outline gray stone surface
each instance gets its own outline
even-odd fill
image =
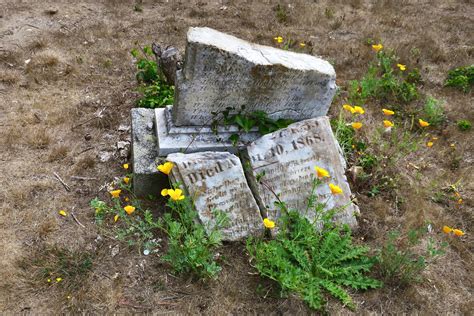
[[[171,172],[172,179],[181,183],[188,196],[192,198],[195,207],[199,215],[200,220],[208,230],[215,225],[213,210],[219,210],[225,212],[230,220],[230,226],[222,230],[224,240],[238,240],[250,235],[262,234],[263,230],[263,223],[258,206],[248,186],[243,170],[241,162],[237,156],[224,152],[201,152],[203,153],[183,154],[178,153],[169,155],[166,160],[175,164]]]
[[[225,151],[234,153],[238,150],[243,148],[252,141],[261,136],[257,131],[242,134],[237,144],[233,145],[230,139],[231,134],[238,133],[238,128],[234,126],[224,127],[219,126],[217,135],[209,126],[198,127],[200,126],[184,126],[178,127],[173,124],[171,117],[171,105],[167,108],[155,109],[155,119],[157,123],[156,134],[158,145],[158,156],[163,157],[169,154],[179,152],[184,153],[188,153],[208,151]]]
[[[296,121],[326,115],[336,89],[334,68],[326,61],[310,55],[291,52],[271,47],[254,44],[209,28],[198,27],[189,29],[187,36],[187,44],[183,69],[177,72],[175,101],[173,115],[173,121],[176,126],[195,126],[210,125],[213,119],[211,112],[221,112],[228,107],[239,109],[244,105],[247,112],[258,110],[265,111],[271,119],[286,118]]]
[[[307,202],[312,186],[312,179],[316,177],[315,165],[328,170],[332,178],[323,180],[323,184],[317,187],[315,192],[319,202],[326,202],[326,209],[339,208],[343,209],[335,217],[336,221],[349,224],[353,227],[357,225],[355,214],[359,212],[358,208],[351,201],[351,192],[344,171],[344,160],[340,152],[339,146],[333,134],[327,117],[320,117],[292,124],[288,127],[262,137],[252,143],[247,149],[253,176],[263,175],[261,183],[253,183],[256,187],[257,199],[262,207],[267,209],[270,217],[279,217],[278,211],[274,203],[277,199],[271,191],[278,195],[282,201],[286,203],[290,209],[296,209],[310,219],[314,219],[314,211],[306,212]],[[342,195],[332,195],[328,186],[329,182],[338,185],[343,191]]]
[[[131,110],[132,126],[132,151],[133,181],[133,188],[135,195],[140,196],[156,195],[160,193],[161,189],[167,185],[168,181],[167,176],[157,171],[156,167],[160,162],[158,157],[156,136],[154,122],[155,115],[153,109],[135,108]]]

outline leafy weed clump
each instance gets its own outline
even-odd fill
[[[445,122],[446,118],[443,107],[441,101],[438,100],[430,96],[428,96],[425,103],[423,110],[423,114],[426,121],[427,121],[433,126],[438,126]]]
[[[356,80],[350,81],[349,92],[349,102],[352,104],[364,104],[370,97],[380,101],[406,104],[418,98],[418,92],[417,85],[421,80],[419,72],[416,68],[410,71],[406,71],[406,65],[401,64],[397,64],[397,56],[390,50],[380,50],[383,48],[378,48],[375,61],[370,64],[367,73],[360,81]]]
[[[399,232],[395,231],[390,232],[387,241],[380,250],[378,256],[378,265],[379,271],[383,279],[387,283],[396,284],[404,286],[412,283],[421,282],[423,279],[422,273],[429,263],[428,259],[444,254],[444,249],[447,245],[445,242],[438,245],[430,238],[426,251],[422,254],[418,254],[414,251],[414,247],[419,244],[425,232],[419,229],[417,230],[411,230],[405,238],[402,238]]]
[[[469,66],[460,67],[450,70],[448,73],[448,75],[445,81],[445,86],[454,87],[466,93],[470,91],[474,82],[474,64]]]
[[[91,199],[90,205],[95,211],[95,219],[101,230],[110,228],[104,225],[107,223],[113,225],[113,230],[117,239],[121,241],[126,242],[128,246],[135,246],[147,253],[154,251],[158,245],[155,233],[159,227],[158,221],[154,219],[150,210],[143,208],[139,200],[133,194],[131,190],[131,179],[132,175],[127,175],[125,182],[119,184],[119,189],[110,191],[111,197],[111,202],[103,201],[97,198]]]
[[[164,107],[167,105],[173,104],[174,100],[174,86],[168,85],[164,79],[160,75],[157,63],[153,58],[153,53],[151,48],[147,46],[141,52],[135,49],[131,51],[132,56],[136,59],[136,63],[137,71],[136,78],[139,84],[138,89],[142,96],[137,102],[137,107],[152,108]]]
[[[368,256],[369,248],[353,244],[349,227],[336,224],[331,221],[335,211],[324,211],[325,204],[321,203],[314,203],[317,197],[313,196],[307,201],[311,205],[315,204],[316,220],[311,222],[297,211],[287,209],[284,203],[280,202],[282,215],[278,220],[278,231],[274,239],[268,240],[257,238],[250,238],[247,242],[247,248],[260,274],[277,282],[281,288],[283,294],[290,292],[295,293],[300,297],[312,308],[318,310],[323,310],[326,303],[325,295],[330,295],[338,299],[347,307],[354,309],[355,305],[345,287],[360,289],[377,288],[382,286],[381,282],[364,275],[364,273],[369,272],[376,260]],[[315,180],[314,185],[322,183]]]
[[[221,269],[216,259],[216,251],[222,244],[222,235],[220,230],[228,225],[228,218],[224,212],[214,211],[215,222],[213,227],[206,230],[204,226],[199,222],[198,215],[187,198],[182,200],[175,200],[171,197],[168,201],[167,205],[171,211],[164,214],[160,222],[160,228],[165,232],[168,237],[168,247],[166,253],[163,257],[163,260],[169,263],[177,273],[190,274],[200,279],[211,278],[216,278]]]
[[[467,131],[471,129],[472,127],[472,123],[470,121],[466,120],[459,120],[457,123],[459,130],[463,131]]]
[[[161,258],[165,262],[170,264],[175,272],[192,275],[201,279],[208,278],[215,278],[221,269],[217,261],[216,250],[222,243],[221,229],[227,226],[228,218],[223,212],[214,211],[215,219],[211,227],[204,227],[200,221],[191,201],[183,195],[183,191],[179,188],[179,184],[175,184],[172,189],[164,189],[161,194],[169,197],[167,205],[170,211],[165,213],[161,218],[155,219],[151,211],[143,207],[141,201],[136,198],[132,192],[131,183],[132,174],[127,174],[118,185],[118,189],[110,190],[111,201],[107,202],[96,198],[90,202],[91,206],[95,211],[96,222],[101,229],[112,231],[117,239],[126,243],[130,246],[135,246],[146,255],[157,252],[161,239],[157,238],[157,233],[162,232],[168,237],[167,247],[164,254]],[[173,163],[168,162],[158,166],[158,170],[168,175],[173,167]],[[107,223],[114,226],[106,226]]]

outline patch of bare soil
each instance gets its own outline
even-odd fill
[[[448,126],[439,133],[439,140],[433,148],[422,148],[402,160],[399,175],[404,185],[391,194],[372,197],[356,192],[361,211],[359,239],[375,248],[384,242],[390,229],[400,229],[430,221],[434,227],[433,238],[448,241],[447,253],[424,270],[425,282],[402,287],[388,285],[382,289],[354,294],[359,313],[470,314],[474,308],[472,293],[472,246],[474,174],[472,132],[462,133],[454,125],[459,118],[474,121],[472,95],[442,87],[448,69],[473,63],[474,8],[471,1],[360,0],[340,1],[138,1],[14,1],[0,0],[0,173],[3,177],[0,192],[0,311],[7,313],[57,314],[62,312],[113,313],[133,312],[226,314],[231,313],[275,313],[296,314],[312,312],[294,297],[281,298],[272,284],[259,278],[249,263],[243,244],[230,244],[223,248],[224,270],[218,280],[204,284],[173,276],[156,255],[144,256],[109,236],[99,236],[88,201],[97,196],[105,198],[104,185],[124,173],[120,166],[127,160],[119,157],[115,142],[131,137],[120,125],[129,125],[129,111],[136,101],[134,70],[130,49],[156,42],[184,48],[187,28],[193,26],[208,26],[264,45],[274,45],[273,38],[278,35],[307,43],[305,52],[326,58],[335,65],[339,86],[362,76],[372,55],[366,43],[370,37],[395,50],[408,67],[418,67],[424,79],[424,91],[445,102],[448,116]],[[435,203],[431,197],[453,183],[461,189],[463,203]],[[463,239],[446,238],[439,229],[444,225],[460,227],[468,233]],[[350,313],[332,300],[327,309],[332,313]],[[70,216],[65,218],[58,215],[60,208],[74,213],[81,226]],[[98,157],[110,152],[111,159],[102,163]],[[68,192],[53,174],[58,174],[69,187]],[[336,103],[332,106],[335,114],[341,104]],[[55,277],[66,272],[59,283]],[[278,13],[277,3],[286,10]]]

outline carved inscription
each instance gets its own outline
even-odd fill
[[[247,184],[240,160],[236,156],[229,153],[205,152],[190,154],[170,154],[166,160],[176,163],[172,171],[173,178],[182,183],[193,202],[201,221],[207,229],[213,228],[215,220],[214,210],[218,210],[226,213],[230,220],[230,226],[221,230],[225,240],[238,240],[248,235],[261,233],[263,229],[259,208]]]
[[[336,90],[334,69],[328,62],[313,56],[280,50],[275,48],[253,44],[209,28],[191,28],[187,35],[188,39],[183,69],[177,72],[175,104],[173,106],[173,121],[176,126],[184,126],[209,125],[213,118],[211,112],[221,112],[228,107],[239,108],[243,106],[250,112],[258,110],[267,112],[271,119],[286,118],[297,121],[327,114],[330,103]]]
[[[314,167],[319,166],[329,171],[331,175],[331,182],[340,186],[343,190],[343,194],[336,196],[332,195],[328,186],[329,182],[317,187],[315,193],[319,202],[326,204],[326,209],[338,208],[345,209],[336,216],[336,220],[353,225],[355,224],[354,212],[359,212],[352,204],[350,200],[350,189],[345,177],[340,155],[327,116],[292,124],[288,128],[266,135],[252,143],[248,148],[248,152],[254,176],[260,175],[261,183],[257,184],[258,193],[270,214],[277,215],[277,210],[274,204],[277,195],[291,209],[296,209],[309,218],[314,218],[314,212],[306,212],[307,202],[315,174]]]

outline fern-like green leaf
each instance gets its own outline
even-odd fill
[[[347,306],[351,309],[354,309],[355,307],[354,303],[353,303],[352,299],[346,291],[334,283],[330,281],[326,280],[322,280],[321,283],[322,287],[323,287],[332,295],[340,300],[343,304]]]

